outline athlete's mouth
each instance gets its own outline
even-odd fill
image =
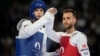
[[[40,16],[36,16],[40,18],[42,16],[38,15]]]

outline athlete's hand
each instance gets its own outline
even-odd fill
[[[49,8],[46,12],[44,16],[45,18],[49,20],[53,20],[55,16],[56,12],[57,14],[57,9],[53,7],[51,8]]]
[[[57,12],[57,9],[53,7],[49,9],[48,8],[48,12],[52,13],[54,16]]]
[[[49,8],[46,12],[46,14],[50,14],[54,16],[57,12],[57,9],[53,7]]]

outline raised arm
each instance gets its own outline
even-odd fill
[[[50,12],[51,10],[51,13],[53,9],[54,11],[53,10],[54,14],[53,12],[52,15],[50,18],[50,22],[45,25],[46,31],[46,33],[48,37],[49,38],[54,41],[58,43],[60,42],[60,37],[62,32],[55,32],[53,29],[54,21],[54,17],[57,12],[58,11],[54,8],[51,8]]]
[[[51,12],[47,11],[44,16],[43,15],[40,19],[33,23],[30,23],[32,22],[28,20],[23,22],[19,31],[19,34],[17,38],[28,38],[28,37],[33,35],[34,34],[44,25],[49,22],[49,21],[48,17],[49,18],[53,15],[49,13]]]

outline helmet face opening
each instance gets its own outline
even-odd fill
[[[36,8],[33,12],[33,13],[36,18],[36,19],[40,19],[40,16],[41,18],[44,14],[44,9],[42,8]]]
[[[32,2],[29,10],[29,17],[33,18],[31,19],[36,19],[36,17],[33,12],[35,12],[33,11],[37,8],[43,8],[44,12],[46,11],[46,6],[45,2],[44,2],[40,0],[36,0]]]

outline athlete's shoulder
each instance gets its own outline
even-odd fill
[[[29,20],[25,18],[24,18],[20,20],[17,25],[17,30],[19,31],[20,28],[30,24],[32,24],[31,20]]]
[[[73,35],[73,37],[77,38],[78,40],[82,39],[83,40],[87,40],[87,37],[85,33],[78,31],[76,31]]]
[[[82,32],[78,31],[76,31],[76,35],[81,36],[86,36],[86,34]]]

